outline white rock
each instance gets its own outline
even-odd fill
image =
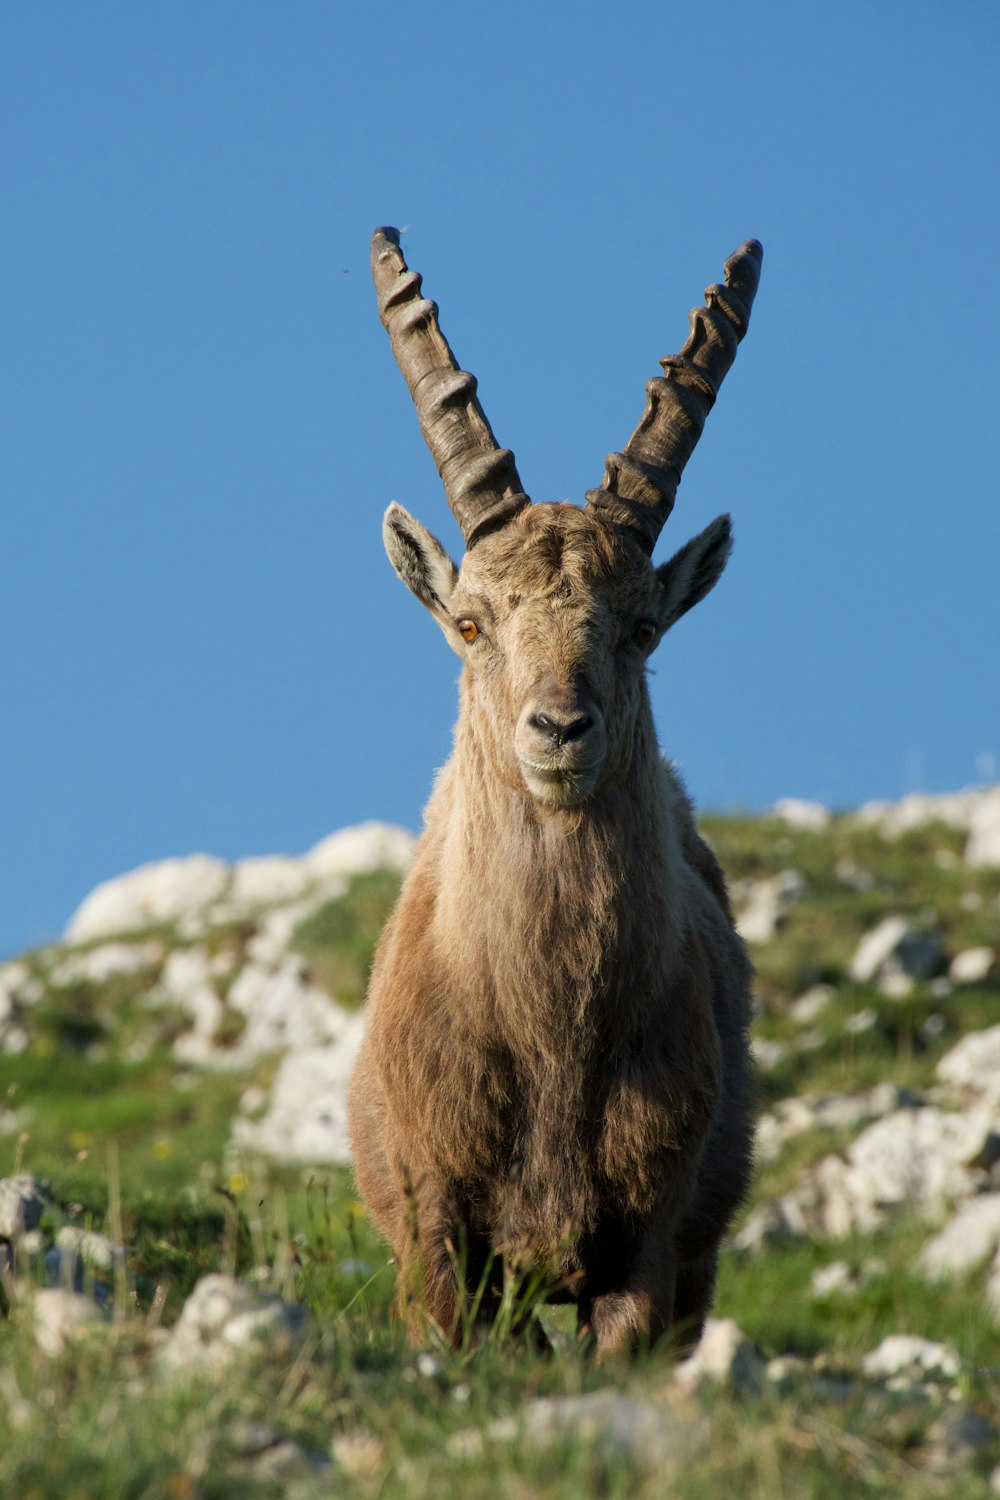
[[[981,1096],[983,1103],[1000,1102],[1000,1024],[985,1030],[968,1034],[937,1063],[936,1074],[945,1082],[963,1090]]]
[[[976,1196],[963,1203],[948,1222],[924,1247],[919,1258],[920,1269],[930,1281],[939,1281],[960,1275],[975,1268],[996,1252],[1000,1243],[1000,1193],[992,1192]]]
[[[852,889],[865,892],[873,889],[875,882],[871,873],[860,868],[853,859],[848,856],[843,856],[837,860],[834,869],[835,878],[842,884]]]
[[[956,984],[977,984],[986,978],[995,963],[995,955],[992,948],[984,946],[963,949],[954,956],[949,967],[949,978]]]
[[[867,1376],[877,1379],[900,1375],[908,1375],[915,1378],[936,1377],[952,1380],[961,1371],[961,1362],[956,1352],[948,1346],[908,1334],[895,1334],[887,1337],[862,1360],[862,1369]]]
[[[771,940],[791,905],[800,898],[806,887],[806,880],[798,870],[784,870],[774,876],[753,883],[747,903],[737,917],[736,925],[744,940],[751,943],[763,943]]]
[[[56,1358],[65,1352],[67,1343],[103,1320],[101,1311],[91,1298],[64,1288],[49,1288],[37,1291],[33,1296],[32,1305],[35,1338],[39,1348],[47,1357]]]
[[[831,816],[827,808],[819,802],[794,798],[782,798],[769,809],[770,816],[777,818],[792,827],[810,831],[822,831],[828,826]]]
[[[898,978],[923,980],[929,978],[941,957],[940,941],[931,934],[918,933],[903,916],[897,914],[886,917],[862,939],[849,964],[849,975],[856,983],[868,984],[877,978],[891,989]]]
[[[234,1066],[238,1058],[240,1066],[272,1053],[320,1048],[341,1036],[347,1023],[347,1013],[307,978],[307,966],[297,955],[285,955],[274,967],[253,963],[244,968],[229,989],[228,1006],[246,1016],[245,1029],[235,1046],[229,1050]]]
[[[363,1035],[363,1017],[359,1015],[345,1015],[340,1036],[333,1044],[288,1054],[280,1064],[272,1089],[269,1112],[258,1121],[237,1118],[233,1127],[233,1140],[239,1148],[257,1152],[278,1161],[345,1162],[351,1158],[347,1124],[347,1088]]]
[[[758,1125],[757,1143],[759,1156],[764,1160],[773,1159],[788,1141],[811,1129],[855,1130],[900,1108],[919,1102],[919,1096],[886,1081],[858,1095],[841,1094],[794,1096],[779,1101],[774,1110],[761,1116]]]
[[[996,789],[974,788],[954,793],[937,794],[915,793],[907,795],[898,802],[871,802],[856,811],[855,819],[862,824],[880,827],[886,835],[893,836],[937,821],[958,829],[968,829],[980,805],[989,801]]]
[[[234,864],[232,883],[228,893],[228,900],[237,907],[253,907],[291,900],[301,895],[309,883],[315,878],[305,859],[282,856],[244,858]]]
[[[347,887],[346,878],[332,877],[309,896],[298,901],[272,909],[263,916],[256,932],[247,944],[247,957],[264,967],[278,965],[286,954],[293,935],[298,925],[327,901],[343,894]]]
[[[704,1383],[723,1385],[730,1389],[755,1390],[762,1384],[764,1365],[753,1347],[733,1319],[710,1319],[706,1323],[702,1338],[693,1353],[676,1367],[674,1379],[681,1388],[694,1389]]]
[[[737,1248],[752,1253],[782,1239],[821,1236],[840,1239],[879,1228],[890,1212],[904,1204],[928,1218],[940,1218],[949,1204],[975,1192],[986,1181],[982,1164],[995,1159],[997,1143],[991,1112],[980,1109],[962,1113],[930,1106],[897,1110],[867,1127],[842,1156],[828,1155],[787,1194],[756,1209],[735,1239]]]
[[[163,944],[156,942],[133,944],[113,942],[79,953],[68,954],[48,972],[51,984],[62,987],[81,982],[102,984],[118,975],[135,973],[158,965],[164,957]]]
[[[26,1030],[21,1026],[8,1021],[2,1033],[2,1050],[5,1055],[19,1055],[26,1051],[30,1043],[30,1038]]]
[[[183,1009],[190,1017],[193,1024],[193,1035],[199,1043],[210,1045],[222,1021],[225,1008],[212,983],[209,956],[202,948],[187,948],[172,951],[163,969],[157,989],[149,996],[151,1004],[173,1003]],[[177,1044],[185,1041],[185,1037],[180,1037]]]
[[[0,994],[6,995],[11,1002],[21,1006],[31,1006],[37,1004],[43,997],[45,992],[44,987],[36,975],[32,974],[23,962],[16,961],[0,966]]]
[[[793,1001],[789,1008],[789,1014],[797,1024],[808,1025],[815,1021],[827,1007],[836,994],[835,988],[827,984],[817,984]]]
[[[409,866],[415,841],[413,834],[397,826],[376,822],[369,822],[332,834],[317,845],[304,857],[312,879],[351,875],[385,867],[405,870]]]
[[[973,1165],[986,1150],[993,1133],[990,1113],[976,1110],[961,1114],[929,1106],[917,1109],[902,1109],[884,1118],[864,1130],[848,1151],[848,1162],[853,1174],[853,1184],[861,1200],[867,1199],[874,1205],[908,1204],[928,1215],[938,1215],[949,1201],[973,1192],[978,1182]]]
[[[219,1371],[229,1367],[237,1357],[272,1351],[287,1354],[300,1346],[306,1330],[306,1313],[301,1307],[284,1302],[281,1298],[265,1294],[229,1276],[214,1274],[202,1278],[191,1293],[169,1338],[160,1351],[160,1357],[167,1368],[180,1373],[202,1370]]]
[[[751,1047],[755,1062],[762,1071],[770,1071],[782,1061],[788,1052],[787,1046],[781,1041],[755,1037],[751,1042]]]
[[[999,1250],[991,1265],[989,1275],[985,1289],[985,1301],[994,1321],[1000,1322],[1000,1252]]]
[[[575,1449],[585,1445],[596,1448],[606,1458],[623,1458],[632,1463],[655,1468],[674,1467],[692,1441],[701,1436],[703,1424],[699,1419],[683,1420],[667,1408],[626,1396],[619,1391],[603,1390],[587,1394],[535,1399],[526,1405],[519,1417],[501,1418],[491,1424],[487,1432],[493,1442],[523,1440],[535,1448],[571,1441]]]
[[[102,884],[88,895],[71,919],[66,932],[67,941],[80,942],[172,921],[221,897],[230,877],[229,867],[222,861],[204,854],[195,855],[152,863]]]
[[[821,1299],[839,1294],[854,1295],[859,1289],[853,1273],[847,1262],[838,1260],[816,1270],[812,1275],[810,1281],[810,1288],[814,1297]]]
[[[14,1240],[37,1227],[47,1204],[47,1200],[42,1183],[31,1174],[22,1173],[12,1177],[0,1179],[0,1237]]]
[[[101,1271],[110,1271],[125,1258],[125,1247],[116,1245],[105,1235],[73,1225],[63,1225],[56,1234],[56,1248],[70,1260],[77,1258],[85,1265]]]
[[[982,794],[972,813],[969,824],[969,837],[964,854],[966,863],[973,867],[1000,867],[1000,787],[995,787]]]
[[[906,919],[899,915],[886,917],[863,937],[849,964],[849,976],[857,983],[870,983],[895,950],[905,935],[912,930]]]

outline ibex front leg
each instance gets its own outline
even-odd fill
[[[579,1336],[595,1344],[598,1363],[622,1352],[635,1353],[654,1344],[669,1331],[673,1318],[676,1277],[676,1259],[659,1234],[651,1230],[643,1239],[630,1271],[621,1287],[597,1295],[580,1304],[578,1316]]]
[[[397,1251],[398,1263],[397,1279],[400,1311],[407,1323],[410,1342],[415,1345],[425,1345],[433,1331],[455,1347],[460,1344],[463,1305],[456,1273],[459,1261],[460,1227],[453,1199],[432,1179],[425,1177],[415,1182],[408,1178],[403,1187],[407,1205],[404,1232]]]

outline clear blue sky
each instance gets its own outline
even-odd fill
[[[993,0],[825,3],[471,4],[56,3],[6,6],[0,27],[3,403],[0,533],[0,955],[55,935],[94,883],[148,860],[204,849],[227,857],[303,849],[337,826],[375,816],[415,827],[454,716],[456,662],[433,624],[392,575],[378,539],[382,509],[395,497],[459,551],[459,538],[376,314],[366,261],[372,227],[396,222],[461,362],[478,374],[484,406],[535,499],[581,498],[642,414],[644,382],[685,338],[687,310],[747,235],[765,243],[764,275],[751,330],[687,472],[660,558],[725,509],[733,512],[737,550],[718,590],[660,648],[652,692],[661,735],[703,807],[761,806],[785,794],[840,804],[974,782],[1000,754],[997,465],[1000,9]]]

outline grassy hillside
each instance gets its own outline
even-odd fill
[[[123,1496],[170,1500],[215,1496],[655,1496],[842,1497],[843,1493],[984,1496],[1000,1460],[1000,1319],[990,1289],[991,1241],[978,1262],[936,1281],[921,1266],[922,1251],[962,1202],[1000,1198],[1000,1105],[951,1093],[936,1068],[962,1038],[1000,1022],[1000,871],[966,866],[961,832],[933,823],[894,837],[845,817],[813,831],[772,819],[703,819],[744,911],[776,890],[773,934],[752,944],[758,979],[762,1109],[767,1118],[754,1194],[722,1265],[716,1315],[736,1322],[751,1344],[716,1382],[678,1381],[666,1352],[598,1370],[579,1353],[560,1311],[545,1314],[557,1351],[543,1359],[501,1338],[462,1353],[409,1351],[392,1319],[393,1271],[341,1165],[271,1160],[234,1144],[233,1117],[260,1118],[281,1057],[245,1049],[254,1024],[238,987],[266,925],[267,910],[167,922],[127,936],[133,968],[101,979],[66,964],[108,947],[104,937],[34,953],[0,971],[5,1054],[0,1056],[0,1178],[27,1172],[46,1185],[38,1222],[9,1237],[0,1326],[0,1494],[14,1496]],[[921,1180],[875,1204],[870,1227],[848,1219],[842,1236],[818,1226],[808,1188],[830,1157],[842,1164],[872,1122],[920,1115],[923,1121],[984,1119],[982,1149],[954,1166],[964,1185],[929,1202]],[[367,871],[286,922],[282,976],[356,1007],[398,873]],[[219,1271],[305,1310],[306,1320],[246,1351],[202,1329],[203,1363],[171,1364],[181,1345],[171,1332],[200,1277]],[[851,972],[861,940],[890,915],[908,920],[912,975],[890,962],[864,981]],[[196,949],[217,1006],[198,1053],[190,1046],[195,1001],[180,1003],[170,956]],[[72,1285],[98,1315],[47,1348],[36,1288]],[[947,1346],[940,1364],[878,1371],[864,1362],[887,1336],[904,1333]],[[948,976],[959,952],[992,948],[974,980]],[[97,1232],[89,1259],[69,1249],[77,1229]]]

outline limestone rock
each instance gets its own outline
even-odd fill
[[[788,1054],[788,1048],[783,1042],[766,1038],[754,1037],[751,1041],[751,1048],[756,1065],[763,1071],[770,1071],[780,1063]]]
[[[251,964],[244,968],[229,990],[228,1001],[230,1007],[246,1016],[246,1028],[238,1050],[249,1057],[256,1058],[272,1052],[322,1046],[341,1035],[347,1014],[308,978],[308,965],[296,955],[287,954],[274,966]]]
[[[48,1202],[42,1182],[31,1174],[20,1174],[10,1178],[0,1178],[0,1237],[15,1241],[25,1234],[37,1228]]]
[[[835,988],[828,984],[816,984],[799,997],[789,1006],[789,1014],[796,1023],[802,1025],[811,1025],[827,1007],[836,994]]]
[[[785,822],[788,826],[809,831],[823,831],[829,824],[831,815],[827,808],[818,802],[795,798],[779,799],[768,811],[769,815]]]
[[[902,915],[891,915],[886,917],[862,939],[849,964],[849,978],[860,984],[869,984],[876,981],[891,994],[902,994],[908,990],[910,981],[929,979],[942,960],[941,942],[932,934],[919,933]]]
[[[704,1383],[720,1385],[732,1390],[759,1390],[763,1382],[764,1365],[754,1348],[733,1319],[709,1319],[706,1323],[702,1338],[693,1353],[677,1366],[674,1375],[676,1384],[691,1391]]]
[[[221,895],[229,880],[229,868],[223,861],[204,854],[153,863],[99,885],[83,902],[71,919],[66,934],[67,941],[78,943],[176,920],[185,913],[207,905]]]
[[[213,1274],[201,1278],[186,1301],[172,1333],[160,1352],[160,1358],[167,1369],[177,1373],[222,1371],[239,1358],[273,1352],[288,1355],[300,1347],[306,1331],[307,1317],[304,1308],[285,1302],[279,1297],[263,1293],[227,1275]]]
[[[105,1235],[73,1225],[64,1225],[56,1233],[55,1246],[62,1256],[71,1261],[75,1259],[96,1270],[108,1272],[124,1260],[125,1250],[123,1246],[117,1246]]]
[[[158,942],[135,944],[112,942],[78,953],[70,953],[49,970],[48,979],[53,985],[63,987],[82,982],[100,985],[119,975],[135,973],[158,966],[164,959],[164,946]]]
[[[40,1350],[49,1358],[56,1358],[65,1352],[68,1343],[85,1331],[104,1321],[101,1311],[92,1299],[80,1293],[63,1288],[39,1289],[32,1298],[32,1307],[35,1338]]]
[[[238,908],[250,908],[288,901],[300,896],[314,878],[305,859],[283,856],[267,856],[241,859],[233,867],[232,883],[227,894],[228,901]]]
[[[1000,1193],[992,1192],[976,1196],[963,1203],[948,1222],[923,1248],[919,1260],[920,1269],[933,1282],[960,1275],[976,1267],[997,1251],[1000,1241]]]
[[[409,866],[415,841],[414,836],[402,828],[380,822],[368,822],[333,834],[316,845],[304,858],[312,879],[327,879],[338,876],[344,877],[381,868],[393,868],[403,871]]]
[[[815,1299],[826,1299],[837,1296],[853,1297],[871,1282],[884,1276],[887,1270],[885,1261],[874,1257],[869,1259],[856,1272],[846,1261],[838,1260],[816,1270],[810,1280],[810,1289]]]
[[[996,794],[997,788],[973,788],[958,792],[941,794],[911,793],[895,803],[886,801],[870,802],[856,811],[855,818],[861,824],[878,827],[890,838],[937,821],[958,829],[968,829],[981,806],[988,803]]]
[[[785,870],[772,877],[751,883],[741,910],[737,915],[737,927],[744,940],[751,943],[763,943],[771,940],[788,910],[802,895],[806,887],[806,880],[798,870]]]
[[[857,1232],[868,1233],[880,1226],[892,1211],[905,1203],[927,1218],[940,1218],[950,1203],[975,1193],[985,1180],[985,1168],[995,1160],[1000,1144],[990,1111],[979,1109],[963,1113],[929,1106],[897,1110],[867,1127],[842,1156],[828,1155],[788,1193],[757,1208],[736,1237],[736,1247],[750,1254],[784,1238],[823,1237],[843,1239]]]
[[[208,1044],[216,1034],[224,1015],[224,1006],[215,989],[210,969],[210,961],[207,952],[200,948],[183,948],[172,951],[163,969],[158,986],[149,998],[151,1004],[172,1003],[184,1010],[191,1018],[195,1037]]]
[[[38,1003],[44,996],[44,987],[36,975],[32,974],[27,965],[20,961],[14,961],[0,966],[0,996],[6,997],[7,1001],[14,1005],[30,1007]]]
[[[991,947],[981,946],[962,950],[954,956],[949,966],[948,978],[955,984],[977,984],[986,979],[994,965],[996,955]]]
[[[787,1141],[812,1129],[856,1130],[901,1108],[921,1103],[920,1095],[885,1081],[857,1095],[841,1094],[794,1096],[779,1101],[773,1110],[762,1115],[758,1123],[757,1146],[762,1160],[773,1160]]]
[[[965,862],[972,867],[1000,868],[1000,787],[994,787],[981,795],[972,812],[969,822],[969,836],[964,853]]]
[[[968,1034],[937,1063],[936,1074],[943,1082],[970,1094],[977,1095],[984,1104],[1000,1102],[1000,1024],[987,1029]]]
[[[239,1117],[233,1124],[233,1141],[238,1147],[255,1151],[275,1160],[321,1163],[346,1162],[351,1158],[347,1125],[347,1087],[363,1034],[363,1016],[342,1013],[340,1036],[331,1044],[288,1053],[278,1068],[267,1113],[258,1122]]]
[[[909,1334],[895,1334],[887,1337],[862,1360],[862,1369],[867,1376],[878,1379],[902,1375],[917,1379],[927,1378],[952,1379],[960,1373],[961,1362],[956,1352],[948,1346]]]
[[[658,1468],[667,1464],[672,1468],[703,1432],[704,1421],[680,1417],[669,1409],[607,1389],[588,1394],[535,1399],[527,1404],[519,1417],[499,1419],[487,1430],[492,1441],[523,1440],[538,1448],[558,1442],[592,1446],[605,1458],[622,1458],[645,1467]]]

